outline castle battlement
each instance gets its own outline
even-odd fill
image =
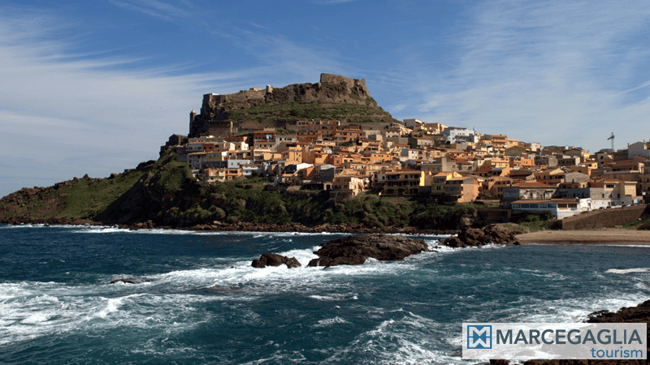
[[[248,119],[257,121],[267,116],[272,116],[274,121],[287,112],[276,106],[285,105],[289,103],[312,104],[323,105],[319,108],[324,110],[335,104],[349,104],[358,105],[358,113],[373,118],[392,118],[389,114],[376,106],[376,102],[371,98],[365,84],[365,79],[360,80],[338,75],[322,73],[318,83],[310,83],[294,84],[279,88],[273,88],[270,84],[263,88],[252,88],[234,93],[222,95],[212,93],[204,95],[200,114],[190,116],[190,136],[195,137],[207,132],[215,122],[231,120],[238,122]],[[264,105],[269,107],[258,115],[252,116],[247,114],[247,110],[258,107]],[[297,117],[293,114],[289,119]],[[298,113],[302,112],[297,108]]]

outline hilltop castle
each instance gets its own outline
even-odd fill
[[[228,95],[204,94],[200,114],[190,112],[190,137],[196,137],[205,134],[219,135],[223,131],[233,131],[236,126],[232,123],[242,122],[254,118],[267,118],[272,115],[275,120],[281,120],[287,113],[283,108],[287,103],[310,104],[316,104],[324,113],[336,105],[350,104],[356,105],[365,112],[369,111],[378,118],[391,119],[390,115],[377,106],[375,101],[370,96],[365,84],[365,79],[358,80],[342,76],[323,73],[320,77],[320,82],[316,83],[293,84],[282,88],[274,88],[268,84],[265,89],[253,88]],[[269,107],[253,116],[250,111],[262,107]]]

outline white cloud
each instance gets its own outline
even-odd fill
[[[184,8],[191,8],[194,6],[187,0],[183,1],[183,7],[179,7],[168,3],[156,0],[107,0],[111,3],[119,7],[129,10],[138,12],[158,18],[162,20],[169,21],[180,19],[187,19],[192,17],[191,13]]]
[[[87,173],[95,177],[100,177],[132,167],[143,161],[157,158],[158,151],[169,135],[176,133],[187,134],[190,110],[200,108],[202,94],[209,92],[236,91],[249,86],[265,69],[255,69],[221,73],[169,76],[170,68],[141,70],[119,70],[116,66],[132,64],[134,60],[126,58],[94,58],[74,59],[74,43],[68,40],[55,41],[46,39],[57,19],[37,12],[24,17],[32,22],[29,27],[0,11],[0,77],[4,86],[0,89],[0,136],[3,177],[0,181],[0,197],[26,186],[47,185]]]
[[[260,60],[260,66],[243,67],[237,70],[219,73],[183,74],[183,68],[166,65],[153,69],[138,69],[134,64],[139,59],[113,56],[108,53],[99,55],[79,54],[73,37],[65,37],[57,24],[70,23],[51,15],[22,9],[11,14],[0,8],[0,77],[3,83],[0,93],[0,116],[3,170],[12,172],[0,178],[0,197],[25,186],[46,185],[86,174],[97,178],[135,166],[142,161],[157,158],[159,148],[173,133],[188,134],[190,110],[200,108],[203,94],[211,92],[230,93],[258,85],[261,80],[279,87],[301,80],[316,83],[319,69],[335,72],[341,67],[329,55],[291,41],[270,31],[263,33],[233,29],[235,36],[231,41],[245,40],[239,45]],[[132,1],[128,3],[147,7],[163,16],[175,10],[158,1]]]
[[[391,107],[390,106],[390,110],[394,112],[399,112],[405,109],[408,106],[405,104],[397,104],[399,105],[395,105]]]
[[[583,2],[527,2],[493,1],[472,9],[467,13],[469,30],[458,39],[458,64],[449,72],[410,79],[424,96],[417,107],[421,118],[462,126],[474,127],[485,133],[506,133],[511,137],[548,144],[576,144],[594,150],[607,147],[606,137],[613,130],[620,141],[634,142],[642,138],[642,133],[648,133],[646,115],[650,114],[648,107],[648,75],[637,70],[644,68],[650,55],[646,38],[638,35],[646,33],[650,8],[642,3],[626,4]],[[419,80],[436,80],[426,83]]]

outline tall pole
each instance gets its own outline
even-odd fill
[[[612,131],[610,138],[609,136],[608,140],[611,140],[612,152],[614,152],[614,140],[615,136],[613,132]]]

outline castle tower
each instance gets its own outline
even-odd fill
[[[194,127],[194,122],[196,118],[196,113],[193,109],[190,113],[189,117],[190,121],[189,126],[189,133],[191,137],[193,135]]]

